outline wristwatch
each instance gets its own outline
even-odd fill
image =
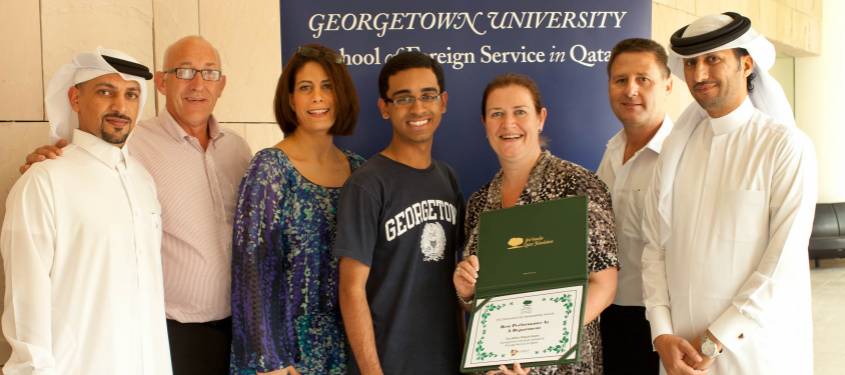
[[[716,357],[722,353],[722,350],[717,350],[717,345],[706,332],[702,337],[701,341],[700,352],[705,356],[712,358]]]

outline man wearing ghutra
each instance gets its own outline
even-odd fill
[[[48,85],[46,105],[53,132],[73,139],[62,158],[38,163],[17,181],[8,196],[6,214],[0,238],[6,285],[2,323],[3,333],[13,349],[11,356],[3,368],[3,374],[124,374],[157,375],[171,373],[165,317],[160,247],[161,241],[160,209],[153,180],[141,164],[129,156],[124,145],[142,111],[146,95],[146,81],[153,77],[147,68],[125,53],[100,48],[92,53],[82,53],[58,70]]]
[[[812,323],[807,248],[817,194],[815,153],[811,141],[795,127],[792,112],[780,86],[767,72],[776,56],[772,44],[752,28],[749,19],[733,12],[704,17],[672,34],[670,68],[684,78],[695,100],[681,116],[664,144],[646,206],[643,228],[647,243],[642,257],[644,296],[655,348],[659,354],[666,373],[677,374],[755,374],[812,374]]]

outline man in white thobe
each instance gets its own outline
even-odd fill
[[[158,375],[171,373],[165,317],[160,248],[161,238],[160,208],[152,178],[140,164],[130,157],[123,146],[143,108],[147,80],[153,77],[148,69],[123,52],[99,49],[93,53],[82,53],[56,73],[48,86],[46,104],[52,127],[72,134],[72,143],[64,152],[65,157],[36,164],[16,182],[7,199],[7,210],[0,238],[6,285],[2,323],[3,333],[13,349],[11,356],[3,368],[3,374],[123,374]]]
[[[649,323],[646,319],[643,302],[641,260],[644,243],[641,228],[643,204],[663,142],[672,129],[672,122],[665,113],[665,102],[672,89],[672,80],[668,66],[668,57],[664,48],[652,39],[632,38],[618,42],[612,50],[608,66],[608,95],[611,108],[624,127],[608,143],[597,172],[600,179],[607,185],[612,197],[620,264],[616,295],[612,304],[602,312],[600,321],[605,375],[621,374],[656,375],[659,370],[659,360],[652,347]]]
[[[772,44],[750,27],[750,20],[734,12],[704,17],[677,31],[671,38],[670,68],[683,76],[695,101],[682,115],[664,144],[646,207],[643,230],[647,241],[642,260],[644,297],[654,345],[668,374],[761,374],[812,374],[812,324],[807,249],[817,192],[815,154],[810,140],[794,126],[791,110],[779,85],[767,72],[776,57]]]

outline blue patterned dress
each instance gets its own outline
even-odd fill
[[[298,172],[284,152],[276,148],[269,148],[256,153],[241,183],[234,223],[232,258],[232,313],[233,333],[231,374],[252,374],[256,371],[266,372],[293,365],[302,374],[346,374],[347,354],[346,341],[339,310],[338,293],[338,262],[330,253],[335,236],[336,208],[341,189],[324,187],[309,181]],[[353,171],[363,163],[364,159],[353,153],[344,151]]]

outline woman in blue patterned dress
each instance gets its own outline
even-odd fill
[[[360,156],[334,146],[333,136],[352,134],[360,108],[354,86],[341,57],[335,52],[321,45],[312,44],[300,47],[287,64],[278,82],[274,104],[276,119],[285,136],[281,142],[256,154],[242,181],[234,222],[232,268],[232,310],[233,336],[231,374],[344,374],[347,352],[337,293],[337,262],[331,254],[336,222],[335,215],[340,189],[349,176],[364,160]]]

